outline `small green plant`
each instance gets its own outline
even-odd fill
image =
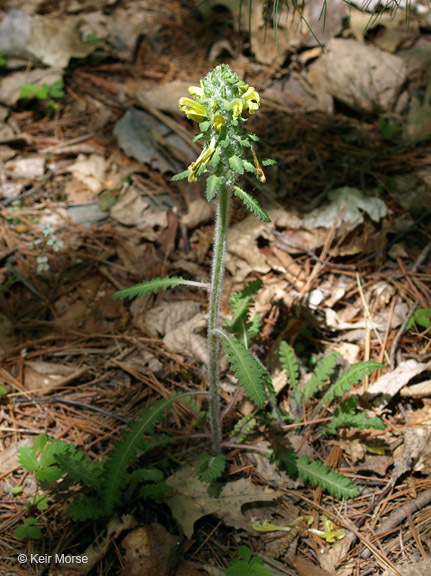
[[[58,497],[60,490],[70,500],[70,487],[80,486],[79,494],[73,493],[68,509],[69,516],[76,521],[83,521],[90,518],[95,519],[111,515],[114,509],[120,502],[125,491],[140,487],[139,497],[146,498],[160,499],[171,490],[163,481],[163,473],[156,469],[139,469],[132,472],[128,471],[130,464],[137,460],[138,456],[165,445],[172,440],[168,437],[154,432],[154,425],[171,406],[173,401],[184,396],[179,395],[154,403],[151,408],[141,411],[139,420],[132,422],[128,430],[123,431],[121,440],[114,442],[114,448],[100,461],[96,462],[90,459],[87,454],[72,444],[50,438],[43,434],[36,437],[33,446],[22,446],[18,452],[18,461],[24,469],[34,473],[39,486],[51,493],[53,497]],[[30,505],[46,508],[48,498],[44,496],[36,495]],[[61,478],[61,487],[55,483]]]
[[[20,86],[20,93],[18,99],[27,99],[34,98],[38,100],[47,102],[47,115],[51,117],[56,111],[59,105],[57,101],[61,99],[65,96],[63,80],[58,80],[49,85],[44,83],[40,86],[33,84],[28,84]]]
[[[226,576],[271,576],[271,572],[263,566],[263,559],[258,556],[253,556],[252,551],[246,546],[240,546],[238,551],[239,557],[231,560],[230,559],[229,566],[226,570]]]
[[[15,534],[17,538],[21,540],[26,538],[33,539],[40,539],[42,535],[40,528],[34,525],[37,523],[37,519],[33,517],[30,517],[25,519],[23,523],[17,527]]]
[[[431,309],[417,308],[406,325],[406,331],[412,328],[414,324],[423,328],[428,329],[431,327]]]
[[[7,61],[6,59],[2,53],[0,53],[0,68],[2,68],[6,67]]]
[[[386,118],[381,118],[378,123],[379,128],[383,137],[388,140],[393,139],[400,131],[402,127],[397,124],[392,122]]]
[[[95,33],[89,33],[82,39],[81,40],[82,44],[95,45],[99,43],[101,41],[100,40]]]

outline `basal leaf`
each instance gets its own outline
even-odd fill
[[[365,376],[370,374],[377,369],[385,369],[384,365],[375,361],[368,361],[364,362],[358,362],[345,371],[327,391],[322,398],[322,403],[325,404],[331,402],[334,397],[340,397],[354,385],[360,382]]]
[[[288,384],[293,390],[297,389],[299,385],[299,365],[293,350],[286,341],[282,341],[280,345],[279,352],[281,366],[285,373],[287,378]]]
[[[309,381],[304,384],[304,401],[307,402],[312,398],[313,398],[319,389],[328,379],[334,371],[337,360],[337,354],[332,351],[329,355],[319,360],[316,366],[313,374]]]
[[[359,488],[348,478],[340,474],[334,472],[327,466],[318,461],[314,461],[310,462],[308,456],[303,456],[297,459],[297,466],[300,477],[305,482],[310,482],[314,488],[319,486],[337,499],[348,499],[356,497],[360,494]]]

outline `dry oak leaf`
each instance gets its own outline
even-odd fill
[[[197,520],[207,515],[213,515],[222,520],[227,525],[254,533],[249,519],[242,514],[242,506],[249,503],[272,501],[282,496],[283,492],[279,490],[274,490],[267,487],[263,488],[252,483],[250,478],[241,479],[227,484],[216,497],[208,495],[210,484],[201,482],[196,475],[196,468],[188,464],[165,481],[174,491],[173,495],[164,501],[170,508],[174,517],[182,527],[187,538],[192,538],[194,525]]]

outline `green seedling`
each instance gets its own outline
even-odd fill
[[[230,559],[229,566],[226,570],[226,576],[271,576],[271,572],[263,566],[263,559],[258,556],[253,556],[252,551],[246,546],[240,546],[238,551],[239,557],[231,560]]]
[[[33,84],[28,84],[20,86],[20,93],[18,99],[29,99],[34,98],[38,100],[47,102],[47,115],[51,117],[56,111],[59,105],[56,100],[60,100],[65,96],[63,80],[58,80],[49,85],[44,83],[40,86]]]
[[[414,324],[423,328],[428,329],[431,327],[431,309],[418,308],[414,313],[408,322],[406,326],[406,331],[412,328]]]
[[[37,523],[37,519],[33,517],[29,517],[24,520],[23,524],[17,527],[15,534],[18,539],[22,540],[27,538],[32,539],[40,539],[42,535],[41,530],[35,524]]]
[[[379,120],[378,125],[382,135],[384,139],[391,140],[396,135],[400,132],[401,128],[399,125],[391,122],[387,118],[383,118]]]
[[[7,61],[3,54],[1,52],[0,54],[0,68],[6,67]]]
[[[95,33],[89,33],[81,40],[82,44],[93,45],[99,44],[100,40]]]

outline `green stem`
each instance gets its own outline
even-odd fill
[[[208,336],[209,353],[208,380],[210,397],[209,402],[209,412],[212,437],[212,449],[218,455],[221,450],[222,433],[220,415],[219,381],[220,335],[216,331],[219,326],[220,303],[224,273],[224,262],[226,246],[226,237],[229,213],[230,191],[226,186],[222,186],[219,192],[214,238],[213,258],[212,265],[210,298],[209,309]]]

